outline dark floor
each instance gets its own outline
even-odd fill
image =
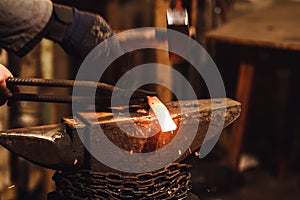
[[[244,174],[245,182],[243,186],[236,190],[228,193],[212,195],[203,195],[202,198],[200,194],[200,200],[281,200],[285,199],[290,200],[300,200],[300,187],[299,183],[300,179],[300,174],[292,174],[288,176],[285,180],[279,181],[274,177],[270,175],[267,171],[259,170],[250,172]]]
[[[281,180],[267,169],[256,168],[241,173],[237,173],[225,167],[213,162],[202,161],[198,162],[193,160],[194,164],[192,168],[193,193],[197,194],[200,200],[284,200],[300,200],[300,172],[290,172]]]

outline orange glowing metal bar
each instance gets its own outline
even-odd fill
[[[148,103],[152,109],[158,120],[161,127],[162,132],[167,132],[176,130],[177,126],[172,119],[168,110],[164,104],[156,97],[152,97],[148,96],[147,99],[148,99]]]

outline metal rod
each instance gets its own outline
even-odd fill
[[[67,96],[47,95],[43,95],[24,93],[15,93],[12,98],[13,101],[23,101],[38,102],[59,103],[64,103],[71,104],[72,102],[78,104],[82,104],[91,105],[96,104],[96,106],[106,107],[111,105],[110,104],[111,98],[109,97],[98,97],[78,96]],[[145,99],[131,99],[129,103],[130,104],[137,104],[139,105],[145,103]],[[124,106],[122,101],[120,102],[115,102],[120,106]]]
[[[94,88],[106,90],[111,92],[115,90],[126,93],[128,92],[124,89],[119,88],[105,83],[100,82],[86,81],[69,80],[53,79],[47,79],[31,78],[27,78],[14,77],[6,79],[6,83],[9,84],[21,85],[26,86],[36,86],[57,87],[72,87],[77,86],[75,87]],[[141,89],[137,89],[136,92],[141,93],[148,95],[156,95],[156,92]]]
[[[72,87],[76,86],[85,87],[96,87],[98,88],[107,90],[112,91],[115,89],[118,89],[111,85],[103,83],[98,82],[100,83],[89,81],[79,81],[71,80],[49,79],[29,78],[12,77],[7,79],[6,82],[10,84],[20,85],[29,86],[38,86],[57,87]]]
[[[13,99],[15,101],[26,101],[41,102],[45,102],[62,103],[71,103],[72,101],[72,97],[70,96],[60,96],[46,95],[28,94],[20,94],[16,93],[18,94],[14,94]]]

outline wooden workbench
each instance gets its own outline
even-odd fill
[[[245,133],[249,103],[253,83],[254,75],[258,67],[263,67],[269,70],[277,69],[284,66],[292,69],[299,74],[300,54],[300,3],[290,2],[289,3],[275,4],[263,10],[253,12],[248,15],[243,16],[228,23],[217,29],[206,34],[208,41],[215,44],[215,60],[223,76],[227,75],[236,80],[234,84],[228,80],[226,87],[236,85],[235,98],[242,103],[242,115],[232,128],[232,137],[229,155],[231,166],[236,168],[238,165],[239,157],[243,143],[244,133]],[[291,112],[291,108],[287,105],[283,105],[278,111],[286,112]],[[236,70],[238,72],[235,76],[233,70],[235,64],[237,65]],[[280,125],[282,130],[284,125]],[[296,82],[291,81],[292,85]],[[281,148],[284,149],[284,144]]]

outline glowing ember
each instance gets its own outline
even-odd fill
[[[75,165],[79,162],[78,161],[76,158],[73,163],[73,165]]]
[[[12,185],[8,187],[8,189],[12,189],[15,188],[15,185]]]
[[[148,103],[157,117],[158,120],[161,127],[162,132],[167,132],[176,130],[177,126],[176,125],[171,117],[169,112],[165,105],[156,97],[149,97],[148,95]]]

